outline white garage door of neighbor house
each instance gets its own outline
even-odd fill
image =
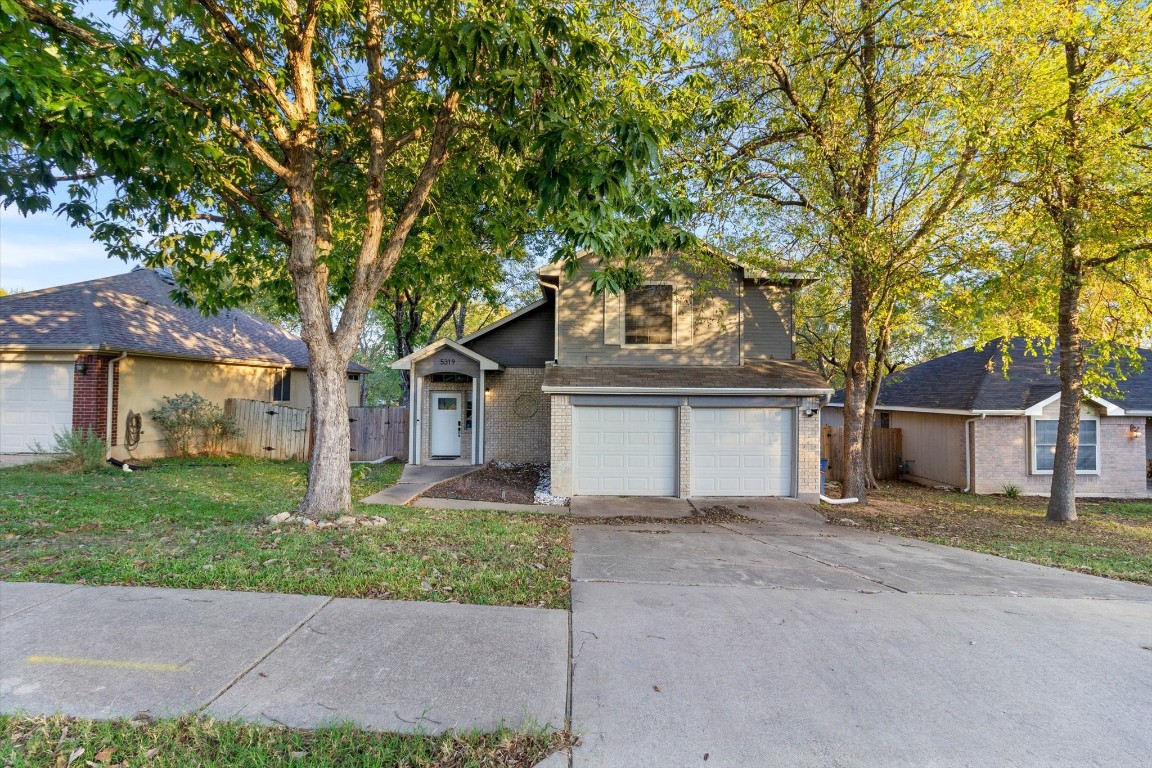
[[[573,432],[574,494],[586,495],[677,496],[678,430],[677,409],[669,407],[624,407],[578,406],[573,409]]]
[[[697,496],[792,496],[794,410],[779,408],[692,408],[692,494]]]
[[[32,363],[0,363],[0,453],[23,453],[31,451],[34,443],[39,442],[45,449],[54,445],[53,433],[71,428],[73,403],[73,365],[69,363],[36,362]]]

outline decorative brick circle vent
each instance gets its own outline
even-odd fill
[[[514,402],[513,411],[518,418],[525,419],[531,418],[537,414],[540,407],[539,398],[533,393],[524,392],[517,396]]]

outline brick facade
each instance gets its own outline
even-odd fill
[[[797,415],[797,460],[796,495],[800,500],[812,503],[818,502],[820,482],[821,434],[819,412],[820,404],[818,398],[802,398]],[[806,409],[816,410],[816,414],[810,417],[803,414]]]
[[[973,423],[972,449],[974,485],[972,491],[978,494],[1001,494],[1005,485],[1016,485],[1024,495],[1049,495],[1052,474],[1033,473],[1031,465],[1031,420],[1022,416],[990,416]],[[1144,497],[1149,495],[1146,478],[1145,439],[1129,439],[1129,426],[1141,420],[1130,417],[1111,417],[1099,415],[1099,474],[1076,474],[1076,492],[1077,496]],[[1046,411],[1044,418],[1056,416]]]
[[[678,430],[679,453],[678,472],[678,497],[685,498],[692,496],[692,410],[685,397],[679,409]]]
[[[550,416],[551,428],[551,465],[552,493],[559,496],[572,496],[573,467],[572,451],[573,410],[570,395],[553,394],[551,398]]]
[[[108,439],[107,431],[108,405],[108,377],[109,367],[116,356],[108,355],[86,354],[77,356],[77,361],[83,363],[85,367],[84,373],[73,370],[73,404],[72,427],[73,431],[86,433],[90,430],[101,439]],[[116,432],[117,404],[113,397],[113,432],[109,444],[115,444]],[[113,389],[115,393],[118,389],[118,371],[114,371]]]
[[[487,461],[546,463],[551,460],[551,399],[541,391],[544,375],[544,368],[508,368],[501,372],[489,372],[485,378],[486,391],[485,396],[485,457]]]

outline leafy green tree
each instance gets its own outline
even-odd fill
[[[1152,340],[1152,12],[1146,2],[1119,1],[1099,3],[1058,0],[1007,6],[989,11],[982,32],[988,48],[1009,63],[1023,85],[1010,113],[1011,124],[1002,137],[1010,162],[1007,187],[989,204],[1002,210],[994,231],[1000,243],[990,267],[974,276],[973,314],[984,337],[1019,334],[1041,337],[1058,348],[1061,402],[1048,520],[1076,520],[1075,490],[1080,411],[1086,381],[1098,390],[1113,387],[1124,374],[1123,346]]]
[[[26,211],[47,209],[50,192],[62,183],[71,197],[61,211],[107,244],[109,254],[175,265],[181,277],[179,297],[210,312],[266,292],[294,305],[309,354],[315,428],[308,489],[299,513],[311,517],[337,515],[350,507],[345,375],[378,292],[392,274],[422,213],[449,168],[461,172],[489,208],[526,194],[563,240],[562,259],[585,247],[607,256],[657,247],[666,238],[660,225],[681,209],[662,200],[644,180],[658,158],[671,119],[659,92],[645,76],[647,38],[635,20],[642,15],[623,0],[566,3],[553,0],[365,0],[359,2],[194,0],[120,1],[113,22],[85,16],[78,1],[3,0],[0,4],[0,141],[4,141],[0,197]]]
[[[700,45],[695,71],[705,72],[715,98],[692,148],[684,152],[689,163],[705,162],[701,192],[725,227],[760,230],[751,240],[772,257],[812,271],[847,298],[847,315],[834,323],[845,330],[847,348],[837,360],[844,373],[846,494],[866,501],[870,477],[867,458],[875,396],[889,361],[894,336],[914,328],[919,304],[960,268],[962,255],[980,212],[975,202],[989,182],[987,156],[1004,97],[996,64],[970,43],[977,20],[965,7],[922,0],[818,0],[724,1],[696,3]]]

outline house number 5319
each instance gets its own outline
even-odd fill
[[[439,358],[438,363],[442,365],[453,365],[457,362],[455,358]]]

